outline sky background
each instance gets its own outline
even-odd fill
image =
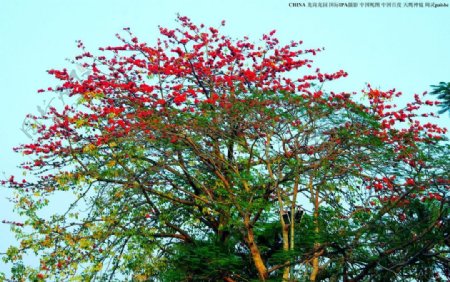
[[[13,153],[12,147],[31,140],[21,129],[27,113],[39,113],[38,107],[45,108],[53,97],[35,93],[37,89],[54,86],[56,82],[45,71],[51,68],[74,68],[64,59],[73,57],[79,53],[75,41],[81,39],[89,50],[95,50],[100,47],[118,43],[114,34],[129,26],[140,40],[154,42],[158,35],[158,26],[176,27],[175,18],[177,13],[190,17],[194,22],[218,27],[223,19],[228,23],[221,31],[235,38],[246,36],[257,42],[261,35],[275,29],[281,42],[286,44],[291,40],[304,40],[304,47],[325,47],[325,51],[318,54],[314,64],[326,73],[343,69],[349,73],[349,77],[324,85],[325,89],[337,91],[360,91],[367,83],[385,90],[395,88],[405,93],[403,99],[412,98],[413,94],[430,90],[430,85],[443,81],[450,82],[450,8],[289,8],[289,2],[306,3],[319,3],[319,0],[301,1],[271,0],[247,1],[196,1],[192,0],[138,1],[77,1],[23,0],[19,1],[1,1],[0,8],[0,93],[2,99],[0,106],[0,178],[7,178],[12,174],[21,174],[16,167],[25,157]],[[20,218],[12,212],[12,205],[6,198],[12,194],[0,186],[0,220],[12,220]],[[0,223],[0,253],[5,251],[8,245],[16,243],[7,224]],[[443,115],[437,123],[450,128],[449,115]],[[0,261],[0,272],[9,268]],[[432,3],[430,0],[417,1],[415,3]],[[55,98],[51,103],[62,103]],[[340,2],[337,0],[330,0],[322,2]],[[391,2],[386,0],[381,0],[377,3]],[[397,0],[401,3],[410,2],[405,0]],[[450,3],[446,0],[439,3]]]

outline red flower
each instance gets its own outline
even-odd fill
[[[313,98],[316,99],[320,98],[322,96],[323,92],[322,91],[318,91],[314,93]]]
[[[244,73],[245,78],[250,81],[254,81],[256,79],[256,75],[253,71],[249,70],[245,70]]]
[[[144,84],[141,84],[140,86],[140,90],[145,93],[151,93],[153,91],[154,87]]]
[[[380,95],[380,91],[378,90],[374,90],[372,88],[368,94],[369,98],[373,99],[379,97]]]
[[[183,95],[179,95],[174,98],[174,102],[178,105],[181,103],[186,101],[186,94],[181,94]]]
[[[124,121],[122,120],[118,120],[117,123],[120,127],[125,128],[126,125]]]
[[[170,141],[172,143],[176,143],[178,139],[178,137],[177,136],[173,136]]]

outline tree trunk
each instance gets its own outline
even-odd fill
[[[282,228],[283,246],[283,250],[287,252],[288,250],[289,252],[289,225],[287,225],[282,219]],[[288,266],[284,268],[282,281],[285,282],[289,281],[290,267],[291,266]],[[285,262],[287,263],[291,262],[289,260]],[[292,224],[292,220],[291,218],[291,222]]]
[[[246,237],[247,244],[250,250],[253,262],[258,272],[259,277],[261,281],[265,281],[268,277],[268,271],[261,256],[261,254],[256,243],[254,239],[253,227],[251,226],[250,225],[250,217],[246,215],[244,219],[244,223],[247,230],[245,231],[247,232]]]
[[[297,173],[295,179],[293,192],[293,196],[291,206],[291,211],[290,237],[290,241],[289,248],[291,252],[293,252],[295,248],[295,225],[297,221],[296,217],[295,219],[296,213],[296,206],[298,190],[299,180],[299,173]],[[290,273],[289,276],[291,281],[295,280],[294,279],[293,271],[294,269],[294,265],[291,265],[289,271],[290,269]],[[298,218],[298,223],[300,223],[301,217],[299,220]]]
[[[319,234],[319,188],[317,187],[314,194],[314,220],[313,220],[315,228],[314,229],[315,234],[315,238],[317,238]],[[313,269],[310,276],[310,281],[316,281],[317,275],[319,271],[319,259],[320,253],[317,252],[317,250],[320,246],[320,244],[316,241],[314,245],[314,247],[316,250],[312,261],[312,265]],[[311,192],[313,191],[312,180],[312,178],[310,178],[310,188]]]

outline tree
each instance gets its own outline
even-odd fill
[[[431,94],[437,95],[438,99],[442,100],[442,103],[439,105],[443,108],[438,112],[441,114],[447,111],[450,113],[450,83],[440,82],[439,85],[432,85],[433,90]]]
[[[356,94],[327,92],[322,87],[325,82],[347,76],[343,70],[329,74],[313,69],[311,57],[322,49],[301,49],[301,41],[281,46],[272,32],[264,36],[259,46],[246,39],[234,40],[220,34],[218,29],[195,25],[188,18],[179,16],[180,29],[159,28],[162,36],[153,47],[141,42],[126,28],[127,37],[118,36],[122,45],[99,48],[104,55],[91,55],[80,41],[81,55],[75,59],[92,72],[86,79],[77,82],[65,69],[49,71],[61,84],[47,91],[58,93],[68,91],[74,103],[62,109],[50,108],[46,116],[34,117],[39,136],[35,142],[19,146],[16,150],[33,159],[21,166],[33,176],[23,181],[13,177],[3,182],[15,190],[17,209],[27,220],[11,225],[21,245],[10,247],[4,259],[13,263],[13,279],[91,280],[182,281],[317,281],[327,279],[331,281],[394,280],[415,279],[427,281],[434,275],[448,275],[448,231],[449,147],[443,134],[447,131],[430,123],[423,124],[417,120],[419,108],[435,104],[416,95],[414,101],[399,109],[389,101],[401,95],[393,90],[383,91],[368,86],[361,94],[368,102],[356,102]],[[61,192],[74,198],[66,213],[46,217],[40,212],[48,205],[52,195]],[[22,256],[31,250],[40,257],[39,269],[23,265]]]

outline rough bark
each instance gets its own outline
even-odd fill
[[[256,242],[254,237],[253,228],[250,224],[250,217],[245,215],[244,222],[246,229],[246,238],[247,244],[250,250],[252,259],[254,263],[255,267],[258,272],[259,277],[261,281],[265,281],[268,277],[268,271],[262,258]]]

